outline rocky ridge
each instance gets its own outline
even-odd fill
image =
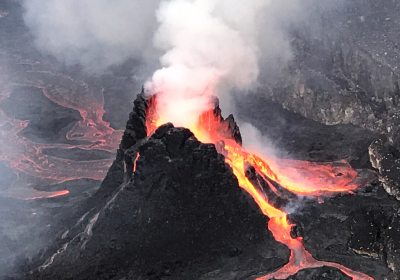
[[[387,136],[392,145],[398,146],[400,138],[399,93],[400,71],[398,67],[400,60],[398,32],[400,28],[398,17],[400,7],[399,2],[388,0],[378,2],[366,0],[356,0],[344,4],[338,8],[333,8],[327,11],[322,8],[319,3],[306,3],[312,12],[312,16],[292,29],[291,35],[294,58],[288,66],[274,79],[267,82],[269,90],[262,90],[268,97],[290,110],[306,117],[329,125],[340,124],[353,124]]]

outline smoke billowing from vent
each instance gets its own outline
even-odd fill
[[[24,20],[34,36],[36,45],[42,52],[55,56],[58,60],[71,64],[80,64],[89,72],[101,72],[109,66],[119,64],[130,58],[142,60],[148,63],[160,55],[157,50],[171,50],[162,57],[162,66],[175,65],[179,54],[179,62],[184,66],[191,67],[206,66],[213,69],[211,76],[215,78],[223,76],[226,82],[233,82],[233,85],[245,86],[251,80],[255,79],[258,71],[256,65],[259,59],[268,62],[269,68],[276,64],[283,64],[291,58],[291,51],[286,29],[287,26],[301,18],[304,13],[298,0],[273,1],[269,0],[233,1],[223,0],[215,1],[203,0],[199,1],[121,0],[110,1],[102,0],[22,0],[25,9]],[[160,25],[154,39],[155,49],[153,45],[154,32],[157,28],[157,20]],[[184,65],[190,57],[191,65]],[[177,53],[185,49],[185,53]],[[178,67],[180,71],[185,71]]]
[[[185,126],[196,122],[194,118],[209,108],[210,97],[214,95],[220,96],[234,88],[241,90],[249,88],[257,80],[260,70],[259,65],[261,60],[268,61],[271,65],[277,62],[285,63],[292,57],[289,42],[285,35],[284,26],[278,23],[294,9],[299,11],[297,1],[282,1],[278,3],[268,0],[234,1],[222,0],[218,1],[204,0],[175,0],[162,2],[157,12],[157,19],[160,24],[154,38],[155,46],[165,52],[160,61],[163,68],[156,71],[151,80],[146,87],[149,92],[157,93],[158,107],[161,117],[165,121],[171,121],[175,124]],[[277,12],[282,14],[282,18],[276,17]],[[222,98],[225,104],[230,102]]]
[[[261,69],[268,69],[269,73],[284,66],[292,57],[289,36],[289,27],[307,16],[304,8],[307,4],[298,0],[251,0],[247,1],[229,0],[173,0],[169,1],[151,0],[117,0],[113,1],[101,0],[23,0],[25,11],[24,20],[33,33],[37,47],[43,52],[52,55],[68,64],[80,64],[90,72],[101,72],[110,66],[119,64],[130,58],[141,60],[152,70],[159,68],[145,87],[151,93],[158,93],[158,107],[163,121],[170,121],[179,126],[185,126],[195,122],[194,118],[209,107],[209,96],[219,95],[225,113],[230,111],[230,98],[225,96],[233,89],[247,89],[257,81]],[[157,57],[161,57],[158,65],[153,65]]]
[[[314,0],[283,0],[279,1],[265,0],[251,0],[247,1],[231,0],[117,0],[113,1],[101,0],[22,0],[25,9],[24,20],[34,35],[36,46],[43,52],[53,55],[61,61],[71,64],[80,63],[87,71],[100,72],[113,65],[119,64],[130,58],[141,60],[152,70],[158,69],[146,85],[146,90],[150,93],[158,93],[158,108],[163,122],[171,121],[178,126],[189,126],[197,121],[197,116],[208,108],[211,95],[219,96],[224,113],[231,111],[229,94],[233,89],[246,90],[255,85],[262,71],[275,72],[286,65],[292,58],[292,52],[289,33],[292,25],[297,24],[309,16],[307,11]],[[324,9],[332,9],[340,0],[334,4],[324,5]],[[256,132],[252,126],[241,127],[250,129],[252,134]],[[159,65],[154,65],[154,58],[159,58]],[[260,141],[244,141],[250,143]]]
[[[197,121],[186,117],[191,115],[194,119],[207,109],[209,98],[216,93],[216,88],[221,85],[227,89],[231,87],[246,88],[258,78],[258,56],[256,18],[258,13],[269,5],[270,1],[266,0],[240,2],[222,1],[200,0],[193,1],[184,0],[162,2],[156,16],[160,25],[155,35],[154,42],[157,47],[165,51],[160,60],[163,68],[155,72],[151,81],[147,85],[147,89],[158,94],[158,107],[161,117],[176,124],[186,126]]]

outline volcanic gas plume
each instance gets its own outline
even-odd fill
[[[158,110],[163,118],[178,125],[188,126],[196,121],[196,117],[209,108],[210,99],[218,89],[226,91],[232,88],[246,88],[256,80],[259,72],[258,68],[256,20],[257,11],[268,5],[270,1],[251,1],[240,4],[236,8],[242,11],[247,21],[232,16],[230,9],[231,5],[228,1],[179,1],[163,2],[157,13],[157,18],[160,24],[154,39],[155,46],[167,52],[160,59],[163,68],[155,72],[151,80],[146,86],[147,91],[158,92]]]

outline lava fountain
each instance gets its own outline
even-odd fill
[[[303,241],[301,237],[293,238],[291,234],[292,224],[288,221],[287,212],[272,205],[263,189],[249,179],[247,166],[251,166],[269,185],[276,194],[281,194],[270,182],[274,182],[283,187],[287,192],[297,195],[306,195],[316,198],[332,195],[336,193],[350,192],[360,187],[355,181],[358,173],[351,168],[349,164],[343,161],[339,164],[331,163],[319,163],[303,161],[272,158],[267,158],[254,153],[247,152],[233,136],[227,123],[223,121],[219,108],[206,111],[198,117],[198,122],[192,124],[188,127],[201,142],[215,144],[218,152],[224,155],[226,163],[231,167],[233,172],[237,178],[240,186],[250,194],[258,205],[265,216],[269,217],[268,227],[277,241],[286,245],[291,251],[289,262],[279,270],[259,278],[259,280],[274,279],[285,279],[303,269],[328,266],[337,268],[355,280],[374,279],[360,272],[354,271],[339,264],[335,263],[316,260],[303,246]],[[168,121],[157,110],[157,102],[156,95],[152,95],[146,121],[149,136],[156,128]]]

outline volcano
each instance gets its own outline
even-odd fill
[[[24,20],[22,3],[39,2],[4,0],[0,2],[0,211],[0,280],[52,279],[173,279],[229,280],[238,279],[374,279],[400,280],[400,214],[399,79],[399,2],[390,0],[380,2],[369,0],[341,1],[347,5],[327,10],[328,2],[301,1],[313,17],[291,27],[288,36],[294,58],[286,65],[280,63],[276,72],[272,60],[261,64],[258,92],[247,92],[250,86],[243,86],[244,96],[230,92],[236,107],[235,118],[261,130],[265,146],[272,145],[285,152],[279,158],[263,152],[263,148],[251,149],[245,123],[236,124],[234,116],[223,117],[217,99],[210,100],[208,110],[188,117],[195,122],[181,128],[156,109],[162,102],[158,94],[139,94],[132,109],[130,101],[151,73],[142,74],[143,61],[128,60],[122,65],[115,65],[99,76],[83,71],[80,65],[67,65],[37,49],[37,38]],[[119,19],[107,24],[107,17],[98,13],[100,25],[93,25],[98,30],[109,30]],[[180,87],[182,81],[197,91],[198,74],[192,82],[173,75]],[[46,19],[39,14],[46,10],[40,6],[34,18]],[[170,98],[171,104],[179,107],[179,101]],[[112,47],[106,57],[119,49]],[[217,47],[226,53],[233,45],[226,48]],[[91,18],[84,14],[84,24]],[[214,45],[208,38],[205,45]],[[96,57],[95,66],[102,62]],[[98,47],[87,50],[88,55]],[[238,74],[233,81],[244,76]],[[195,43],[203,41],[196,37]]]
[[[212,109],[199,116],[199,122],[190,129],[175,127],[170,123],[162,124],[156,109],[157,95],[148,96],[141,92],[135,101],[115,159],[100,188],[95,195],[79,206],[63,221],[64,229],[45,251],[28,266],[32,267],[23,279],[383,279],[397,279],[398,264],[396,260],[399,237],[395,234],[400,228],[395,210],[398,205],[368,172],[356,171],[345,161],[323,163],[265,157],[243,150],[240,130],[232,115],[224,120],[216,98],[211,105]],[[289,210],[295,206],[298,211]]]

